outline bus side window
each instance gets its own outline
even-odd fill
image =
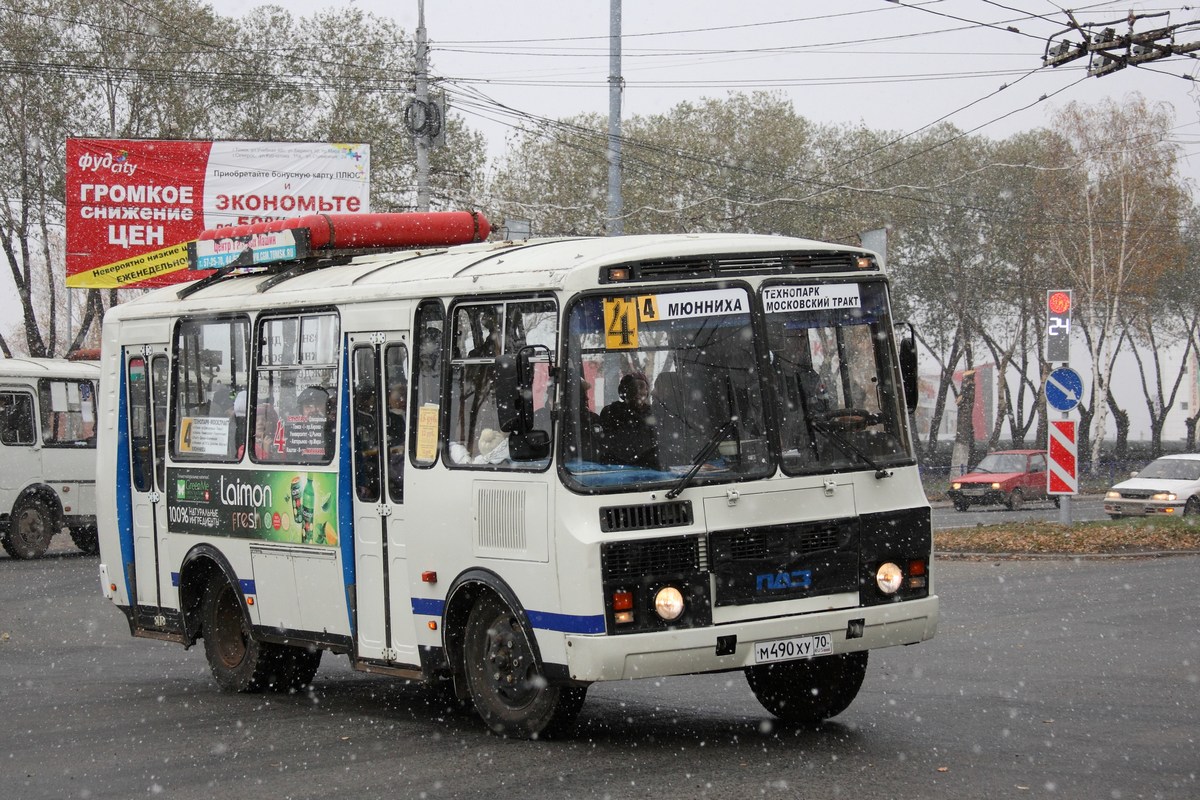
[[[184,320],[178,324],[175,339],[175,412],[173,416],[172,454],[175,459],[229,462],[240,458],[244,444],[237,439],[238,427],[235,422],[234,399],[248,384],[249,323],[245,318]]]
[[[440,449],[441,395],[444,345],[443,332],[445,321],[442,305],[438,300],[425,300],[417,308],[415,328],[417,339],[415,354],[410,407],[412,411],[408,437],[411,461],[414,466],[429,466],[436,463]]]
[[[544,459],[530,459],[519,451],[519,460],[514,460],[509,449],[509,432],[500,430],[500,418],[495,383],[497,375],[496,358],[501,355],[516,356],[523,348],[532,347],[541,354],[533,365],[531,408],[533,412],[533,427],[549,436],[551,427],[551,399],[553,388],[548,354],[554,352],[557,334],[557,310],[552,300],[524,300],[478,303],[458,303],[453,310],[452,339],[456,355],[451,362],[449,441],[450,462],[461,465],[498,466],[509,468],[542,468],[548,461]]]
[[[2,392],[0,396],[0,443],[7,445],[31,445],[35,443],[36,437],[31,395],[17,392]]]

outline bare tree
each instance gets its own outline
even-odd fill
[[[1186,195],[1176,173],[1176,149],[1168,140],[1173,118],[1165,107],[1149,105],[1140,95],[1133,95],[1120,102],[1109,100],[1091,108],[1072,103],[1058,114],[1053,127],[1063,142],[1062,158],[1083,164],[1069,192],[1052,198],[1056,208],[1076,223],[1062,226],[1054,250],[1075,288],[1075,319],[1083,333],[1093,371],[1091,461],[1096,462],[1107,428],[1107,402],[1120,335],[1123,304],[1132,296],[1155,284],[1168,264],[1178,263],[1180,222],[1185,209]]]

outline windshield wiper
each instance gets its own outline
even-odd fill
[[[877,464],[858,447],[844,438],[829,427],[822,421],[814,419],[810,421],[813,428],[823,434],[845,454],[850,455],[856,455],[875,471],[875,478],[880,479],[892,476],[892,471],[884,469]]]
[[[735,418],[731,418],[714,432],[693,460],[692,465],[688,472],[679,479],[676,483],[665,495],[667,499],[674,499],[686,488],[714,450],[731,429],[735,426]]]

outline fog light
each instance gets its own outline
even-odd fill
[[[618,624],[626,624],[634,622],[634,616],[632,611],[622,611],[614,613],[614,621]]]
[[[903,574],[899,566],[891,562],[886,562],[877,569],[876,580],[878,588],[885,594],[891,595],[895,593],[900,589],[903,577]]]
[[[679,589],[673,586],[665,586],[655,594],[655,610],[663,620],[670,621],[678,619],[684,613],[684,599]]]

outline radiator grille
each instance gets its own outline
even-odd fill
[[[601,508],[600,513],[601,530],[605,532],[617,532],[685,526],[691,525],[693,521],[691,501],[674,501],[674,502]]]
[[[671,537],[662,539],[604,543],[602,547],[602,571],[605,580],[632,578],[649,575],[692,573],[706,569],[708,565],[702,563],[702,549],[699,537]]]
[[[741,531],[727,531],[713,534],[714,546],[720,545],[724,554],[729,558],[736,561],[767,558],[782,554],[805,554],[838,547],[842,534],[836,526],[825,526],[818,528],[797,530],[791,526],[779,526]]]

